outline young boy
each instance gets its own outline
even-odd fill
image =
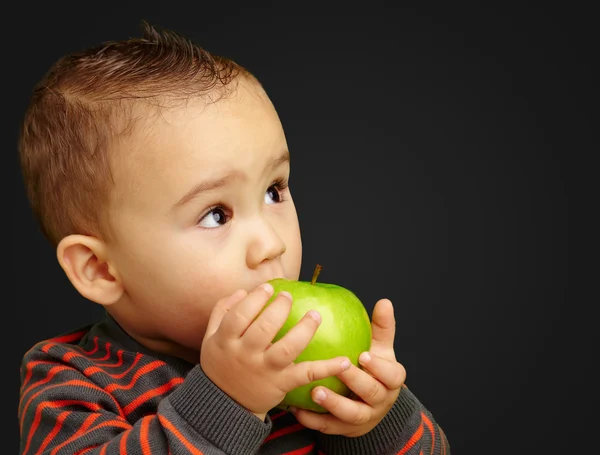
[[[36,87],[21,130],[20,153],[24,178],[33,210],[45,235],[56,248],[58,261],[78,293],[106,308],[105,320],[36,345],[23,356],[19,412],[22,454],[432,454],[450,454],[448,442],[433,417],[404,384],[405,370],[396,360],[393,347],[395,326],[393,308],[388,299],[377,302],[372,315],[372,349],[361,356],[362,370],[343,358],[293,363],[319,326],[321,315],[311,310],[280,342],[270,343],[290,312],[291,296],[283,292],[261,313],[274,290],[265,282],[278,276],[298,280],[301,261],[301,239],[297,216],[289,188],[290,158],[283,129],[273,105],[255,77],[232,61],[212,55],[177,34],[145,26],[145,38],[111,43],[60,59]],[[349,399],[318,386],[311,397],[330,413],[277,409],[285,394],[295,387],[336,374],[355,394]]]

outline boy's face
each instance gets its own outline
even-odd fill
[[[265,93],[242,79],[235,94],[208,106],[194,100],[176,108],[162,111],[147,122],[139,123],[114,162],[116,188],[111,206],[111,223],[114,240],[107,245],[110,257],[125,290],[123,298],[107,308],[132,336],[149,347],[196,362],[208,319],[215,302],[241,288],[250,290],[276,276],[298,280],[301,263],[301,240],[297,215],[289,190],[286,186],[290,171],[285,135],[276,111]]]

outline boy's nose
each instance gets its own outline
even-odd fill
[[[249,244],[247,252],[247,263],[250,268],[256,267],[262,263],[280,257],[286,250],[286,246],[284,241],[277,233],[273,226],[265,220],[256,223],[251,227],[252,231],[250,233]]]

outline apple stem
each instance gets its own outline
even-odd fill
[[[314,271],[311,282],[311,285],[314,285],[321,271],[322,267],[321,265],[317,264]]]

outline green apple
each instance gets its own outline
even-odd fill
[[[267,304],[273,301],[280,291],[287,291],[293,296],[293,302],[289,316],[272,342],[279,340],[310,310],[316,310],[321,314],[322,322],[308,345],[294,362],[328,359],[340,356],[347,356],[354,365],[359,366],[358,358],[361,353],[370,349],[372,332],[369,316],[363,304],[353,292],[339,285],[315,282],[322,266],[318,265],[311,281],[296,281],[279,278],[269,281],[275,292]],[[311,397],[311,390],[319,384],[343,396],[349,396],[352,392],[339,378],[333,376],[296,388],[288,393],[278,407],[286,409],[291,406],[326,414],[326,409],[315,403]]]

